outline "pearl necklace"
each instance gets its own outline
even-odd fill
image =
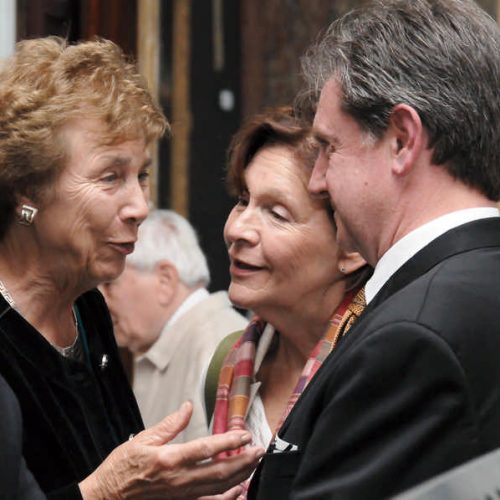
[[[81,351],[79,339],[79,333],[78,322],[76,314],[74,308],[72,308],[73,317],[76,333],[76,337],[74,341],[70,346],[62,347],[56,345],[49,342],[51,346],[55,349],[62,355],[68,358],[77,359],[81,357]],[[17,310],[15,301],[14,300],[4,283],[0,279],[0,293],[5,299],[8,303],[11,308]]]

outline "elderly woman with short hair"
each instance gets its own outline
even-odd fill
[[[96,285],[117,277],[122,272],[126,256],[133,251],[139,225],[148,213],[149,144],[163,134],[168,124],[158,107],[154,104],[144,82],[116,45],[104,40],[70,46],[58,37],[20,42],[14,56],[0,69],[0,332],[0,371],[19,399],[24,425],[24,454],[28,467],[50,498],[194,498],[202,494],[220,493],[241,480],[255,464],[261,450],[250,449],[237,461],[204,461],[217,453],[249,441],[249,433],[227,434],[218,440],[207,438],[183,445],[162,446],[186,425],[191,411],[190,404],[144,433],[139,412],[118,357],[108,312]]]
[[[340,248],[337,242],[337,228],[328,200],[312,197],[307,188],[310,173],[316,157],[317,149],[306,124],[296,118],[290,108],[279,108],[254,117],[236,135],[230,148],[228,182],[238,199],[227,220],[224,233],[230,259],[231,281],[228,296],[237,306],[252,310],[255,316],[229,353],[221,369],[213,422],[214,433],[247,428],[252,432],[255,444],[266,447],[325,358],[341,338],[340,322],[371,272],[363,258],[353,249]]]

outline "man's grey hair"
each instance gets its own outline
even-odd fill
[[[334,78],[341,86],[343,110],[355,119],[362,129],[377,138],[381,137],[387,128],[393,106],[403,102],[417,111],[429,136],[429,147],[433,148],[433,164],[444,165],[452,176],[479,190],[493,200],[500,199],[500,30],[492,18],[471,0],[379,0],[371,3],[368,7],[353,11],[335,21],[302,59],[302,69],[308,85],[305,93],[316,103],[320,91],[328,80]],[[299,101],[308,102],[302,97]]]
[[[127,257],[127,262],[139,270],[150,271],[161,261],[168,261],[176,267],[181,281],[188,287],[201,286],[207,287],[210,281],[210,276],[206,258],[201,248],[195,231],[189,222],[176,212],[168,210],[153,209],[139,228],[138,237],[134,252]]]

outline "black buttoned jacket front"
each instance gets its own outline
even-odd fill
[[[85,331],[85,364],[63,357],[20,315],[0,295],[0,372],[13,390],[19,402],[23,421],[23,453],[28,467],[47,496],[52,499],[81,499],[78,483],[96,469],[115,447],[126,441],[131,433],[136,433],[144,428],[136,402],[121,363],[113,334],[111,320],[103,298],[96,289],[82,295],[76,302]]]

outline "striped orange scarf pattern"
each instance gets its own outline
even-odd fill
[[[238,430],[245,429],[245,418],[248,408],[251,385],[254,381],[254,364],[258,344],[267,323],[258,317],[254,317],[243,334],[230,350],[224,361],[219,377],[213,421],[213,434],[221,433],[231,430]],[[336,344],[339,334],[339,325],[354,297],[355,291],[346,294],[342,302],[334,313],[330,321],[330,325],[325,335],[317,344],[311,352],[277,427],[273,432],[277,432],[305,388]],[[225,455],[240,453],[238,449]]]

